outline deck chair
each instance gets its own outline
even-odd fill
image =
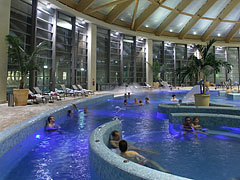
[[[82,96],[85,95],[85,92],[80,90],[79,89],[76,85],[72,85],[73,90],[78,93],[78,94]]]
[[[94,92],[91,90],[83,89],[81,85],[79,84],[76,86],[80,89],[79,90],[84,92],[90,95],[91,93],[93,96]]]
[[[60,85],[61,88],[65,94],[66,98],[68,95],[71,95],[75,97],[77,94],[77,92],[71,89],[65,87],[65,85]]]
[[[37,93],[33,93],[30,89],[29,92],[28,96],[30,100],[32,100],[33,103],[37,103],[42,102],[43,103],[47,102],[48,98],[47,100],[46,96],[42,96],[44,95]]]

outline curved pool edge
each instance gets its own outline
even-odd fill
[[[43,112],[24,121],[0,132],[0,171],[1,177],[0,175],[0,180],[4,179],[4,178],[13,167],[16,162],[20,161],[35,145],[42,140],[34,137],[39,134],[41,138],[45,136],[44,127],[48,116],[54,116],[56,119],[67,114],[67,110],[71,109],[74,110],[72,103],[76,104],[76,105],[81,107],[99,103],[109,99],[113,99],[114,95],[112,94],[107,94],[105,95],[100,95],[92,97],[80,99],[57,107],[53,109]],[[66,119],[63,119],[57,122],[58,124],[62,124]]]
[[[123,180],[129,179],[134,180],[165,180],[169,179],[174,180],[190,180],[190,179],[166,173],[149,168],[135,163],[130,161],[124,162],[125,159],[120,156],[109,149],[108,146],[109,137],[112,131],[115,130],[122,131],[122,126],[121,121],[117,120],[116,121],[112,121],[104,124],[95,129],[91,134],[89,138],[89,155],[91,166],[99,177],[105,180],[110,180],[114,179]]]

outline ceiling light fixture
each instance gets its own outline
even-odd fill
[[[119,35],[119,32],[114,33],[117,35]]]
[[[171,29],[168,31],[173,32],[173,30]]]
[[[195,31],[192,33],[195,35],[198,33]]]
[[[219,37],[222,35],[219,33],[216,35]]]
[[[149,26],[148,25],[144,26],[148,28]]]

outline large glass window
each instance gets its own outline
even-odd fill
[[[123,82],[126,83],[130,83],[134,82],[134,53],[135,48],[134,39],[132,36],[126,36],[125,34],[123,41]]]
[[[227,60],[232,66],[232,70],[228,75],[228,79],[229,83],[236,84],[238,81],[239,83],[239,70],[238,66],[239,68],[238,61],[238,49],[236,48],[228,48],[227,55]]]
[[[77,53],[77,57],[75,57],[76,68],[75,72],[76,72],[75,76],[76,80],[76,84],[81,84],[81,85],[83,88],[87,88],[87,74],[88,48],[87,49],[88,45],[88,24],[84,21],[77,21],[76,23],[75,38]]]
[[[145,40],[143,38],[139,37],[136,40],[136,82],[142,84],[145,82],[146,82],[146,55]]]
[[[164,67],[164,52],[163,50],[164,46],[162,41],[153,41],[153,66],[156,65],[156,62],[160,63],[160,66],[163,67]],[[160,68],[159,71],[161,70],[160,74],[159,74],[155,72],[153,72],[153,81],[158,81],[159,77],[160,78],[164,80],[165,79],[164,74],[165,68]]]
[[[218,60],[226,61],[226,54],[227,52],[225,47],[215,47],[215,58]],[[226,81],[226,77],[225,68],[223,67],[221,67],[221,71],[216,74],[216,82],[217,84],[221,84]]]
[[[97,84],[100,84],[109,83],[109,68],[110,50],[110,39],[109,32],[111,31],[101,28],[102,27],[98,27],[97,30],[97,60],[96,58],[97,64],[96,63],[97,71]]]
[[[72,55],[73,33],[72,28],[73,30],[72,23],[72,18],[60,12],[58,12],[57,19],[56,41],[56,86],[61,85],[59,84],[64,84],[68,87],[70,87],[71,83],[72,61]]]
[[[13,0],[15,1],[11,1],[10,24],[10,35],[12,35],[20,38],[20,41],[21,47],[25,50],[30,53],[31,51],[31,34],[32,14],[32,6],[31,1],[25,2],[27,1],[21,0]],[[8,64],[8,68],[7,87],[7,91],[11,91],[12,88],[18,88],[19,84],[20,77],[21,75],[17,66],[9,58]],[[25,87],[27,87],[29,83],[28,78],[29,78],[28,76],[25,82]]]
[[[169,84],[173,85],[174,83],[174,75],[175,77],[174,68],[174,46],[175,46],[174,44],[169,42],[165,42],[164,44],[165,58],[165,69],[166,67],[165,78],[167,79],[165,79]]]

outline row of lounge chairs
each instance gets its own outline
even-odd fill
[[[72,85],[72,88],[74,89],[66,88],[65,85],[60,85],[61,90],[57,90],[57,88],[55,92],[52,91],[47,93],[43,93],[38,86],[33,88],[34,92],[33,93],[30,89],[29,92],[29,100],[33,102],[34,103],[38,103],[40,102],[45,103],[50,102],[48,103],[53,103],[55,99],[56,101],[61,100],[69,95],[72,96],[82,96],[86,97],[86,96],[94,94],[95,93],[91,90],[83,89],[81,85]]]

